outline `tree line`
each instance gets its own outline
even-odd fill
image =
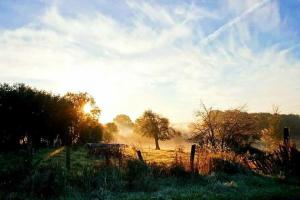
[[[159,140],[167,140],[175,136],[181,136],[180,131],[174,129],[167,118],[150,110],[145,111],[135,122],[131,121],[130,117],[124,114],[117,115],[112,122],[105,124],[99,123],[100,109],[96,104],[95,99],[87,93],[67,93],[64,95],[58,95],[21,84],[7,85],[9,84],[0,84],[0,150],[13,150],[28,146],[39,148],[45,146],[72,144],[84,144],[90,142],[111,141],[114,135],[118,133],[119,129],[130,129],[143,136],[153,138],[157,150],[160,149]],[[215,110],[207,107],[203,104],[202,108],[196,114],[197,120],[191,126],[191,135],[188,139],[201,145],[205,145],[214,149],[219,148],[223,150],[227,149],[236,150],[246,149],[257,141],[261,140],[265,141],[267,145],[275,145],[281,140],[283,128],[287,126],[295,136],[299,140],[300,132],[300,116],[292,114],[288,115],[279,114],[277,109],[273,114],[267,113],[248,113],[241,108],[237,108],[225,111]],[[89,112],[84,112],[84,107],[88,104],[90,108]]]
[[[232,150],[237,152],[246,151],[252,148],[254,143],[257,146],[263,147],[267,150],[271,150],[278,147],[278,145],[282,142],[283,136],[283,131],[285,127],[289,128],[292,134],[292,138],[295,140],[300,140],[300,116],[293,114],[279,114],[278,108],[274,109],[274,113],[247,113],[243,107],[239,107],[225,111],[215,110],[211,107],[209,108],[202,104],[202,108],[196,113],[197,121],[191,124],[192,137],[189,139],[198,143],[202,146],[216,150]]]
[[[0,150],[16,150],[28,145],[37,148],[55,145],[55,144],[62,145],[70,143],[75,144],[82,144],[93,141],[110,140],[110,133],[106,126],[99,123],[99,117],[101,110],[96,106],[94,98],[87,93],[68,93],[64,95],[58,95],[21,84],[7,85],[9,84],[0,84]],[[86,104],[90,104],[91,108],[90,113],[84,113],[83,108]]]

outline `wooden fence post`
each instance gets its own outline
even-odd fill
[[[284,146],[289,147],[290,145],[290,129],[287,127],[285,127],[283,133],[283,142]]]
[[[194,160],[196,148],[196,146],[194,143],[191,147],[190,162],[191,171],[194,172]]]
[[[144,160],[142,156],[142,154],[140,150],[137,150],[136,152],[139,160],[143,162],[144,162]]]
[[[283,163],[285,170],[285,172],[288,172],[290,167],[290,149],[291,151],[290,146],[290,129],[288,127],[284,127],[283,136],[283,146],[282,150],[284,154],[283,155]]]
[[[106,166],[112,165],[111,164],[110,156],[108,152],[106,152],[104,158],[105,156],[105,162]]]
[[[65,146],[66,150],[66,167],[69,172],[70,169],[70,145],[68,144]]]
[[[67,135],[66,133],[65,149],[66,151],[66,168],[69,172],[70,170],[70,163],[71,163],[70,159],[71,149],[70,150],[72,142],[71,135],[72,134],[74,133],[74,127],[69,127],[69,131]]]

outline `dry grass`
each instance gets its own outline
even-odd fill
[[[244,161],[244,157],[236,154],[232,152],[211,152],[201,148],[197,148],[194,160],[194,168],[197,173],[204,175],[210,174],[217,168],[215,161],[218,160],[224,160],[225,162],[234,163],[246,167],[248,167]],[[142,153],[144,160],[148,163],[156,163],[163,164],[169,166],[176,164],[177,165],[182,165],[188,172],[191,168],[190,163],[190,153],[187,149],[179,148],[173,149],[157,150],[150,148],[146,148],[140,149]],[[136,158],[135,151],[131,151],[131,156]]]
[[[173,149],[169,148],[169,149],[156,150],[150,147],[138,148],[131,146],[125,148],[123,155],[121,164],[120,159],[116,158],[111,158],[110,160],[112,165],[119,166],[125,163],[129,159],[138,158],[135,150],[140,150],[142,154],[144,161],[149,164],[157,164],[162,165],[168,168],[176,166],[181,166],[187,171],[191,171],[190,160],[190,147],[185,145],[185,148],[179,146]],[[251,166],[246,164],[244,157],[233,152],[211,152],[205,149],[201,148],[196,148],[196,152],[194,160],[194,172],[203,175],[208,175],[216,171],[225,171],[229,169],[221,165],[225,165],[230,168],[234,167],[239,168],[240,166],[244,168],[250,168]],[[71,152],[71,165],[72,169],[79,169],[87,165],[94,165],[99,166],[105,163],[105,158],[98,156],[92,156],[88,155],[88,150],[84,147],[77,148],[73,148]],[[65,165],[65,152],[64,148],[60,148],[56,149],[52,149],[49,153],[45,155],[44,162],[58,162],[62,165]]]

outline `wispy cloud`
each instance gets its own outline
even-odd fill
[[[93,13],[76,12],[66,15],[64,4],[48,5],[43,14],[28,23],[15,29],[0,29],[0,80],[7,82],[20,81],[61,93],[71,90],[85,90],[94,95],[103,112],[103,119],[109,120],[119,113],[127,113],[134,118],[148,108],[161,112],[175,121],[190,121],[201,100],[222,109],[247,103],[250,111],[268,111],[272,104],[280,104],[283,112],[300,112],[299,107],[300,94],[299,90],[300,60],[294,55],[295,47],[285,45],[289,39],[280,31],[281,19],[277,1],[237,1],[229,0],[224,3],[220,2],[212,8],[205,4],[201,4],[182,2],[172,5],[154,1],[150,3],[145,1],[129,1],[119,9],[129,17],[125,19],[116,13],[112,15],[105,14],[101,9],[94,8]],[[108,3],[111,9],[117,9],[115,4]],[[210,34],[206,34],[211,30],[215,30]]]
[[[212,33],[202,39],[200,43],[205,45],[206,44],[213,40],[215,40],[221,34],[233,26],[239,24],[237,23],[241,23],[243,19],[247,17],[254,12],[272,1],[273,0],[261,0],[253,5],[242,13],[230,20],[224,24]]]

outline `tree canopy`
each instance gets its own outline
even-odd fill
[[[76,114],[76,118],[73,122],[73,128],[72,139],[73,143],[79,143],[96,142],[101,140],[102,138],[103,132],[103,128],[101,124],[99,124],[99,117],[101,112],[100,108],[96,106],[96,103],[93,97],[87,93],[68,93],[62,97],[71,103]],[[88,104],[91,107],[89,112],[88,113],[84,112],[84,106]]]
[[[169,139],[173,137],[175,132],[173,128],[170,127],[168,119],[160,116],[160,115],[155,113],[150,110],[146,110],[143,115],[136,120],[134,129],[135,131],[143,136],[154,138],[155,142],[156,148],[158,151],[160,149],[158,141],[161,140],[165,140]]]
[[[118,127],[125,128],[133,128],[134,124],[128,115],[122,114],[120,114],[116,116],[113,120],[113,121]]]
[[[34,88],[21,84],[7,85],[9,84],[0,84],[0,146],[1,150],[12,150],[17,149],[26,143],[31,145],[37,148],[43,146],[53,145],[54,141],[58,138],[62,139],[62,143],[66,143],[69,135],[71,134],[72,142],[75,143],[83,143],[91,140],[96,141],[101,141],[103,132],[102,126],[98,121],[100,110],[95,104],[94,99],[86,93],[73,94],[69,93],[64,96],[56,95],[42,90],[38,90]],[[88,102],[92,105],[91,113],[85,114],[82,110],[82,106]]]
[[[253,116],[244,111],[240,108],[224,111],[224,112],[215,110],[208,108],[203,105],[203,109],[197,113],[198,121],[192,124],[193,131],[193,135],[192,139],[202,145],[207,145],[213,149],[220,148],[224,150],[228,148],[235,150],[250,146],[254,142],[260,137],[260,131],[258,127],[257,119]]]
[[[202,104],[202,109],[197,112],[197,121],[191,124],[192,134],[191,140],[199,143],[208,145],[215,148],[221,148],[223,149],[230,148],[235,150],[243,148],[248,146],[259,139],[261,144],[269,148],[276,147],[282,140],[282,132],[285,127],[289,127],[291,131],[291,137],[296,140],[300,138],[300,116],[293,114],[280,114],[276,109],[273,114],[269,113],[248,113],[241,108],[237,108],[225,111],[215,110],[206,107]]]
[[[110,123],[106,123],[104,127],[104,134],[105,132],[103,140],[107,142],[111,141],[112,140],[113,140],[115,133],[116,135],[119,131],[117,125],[113,122],[108,122]]]

